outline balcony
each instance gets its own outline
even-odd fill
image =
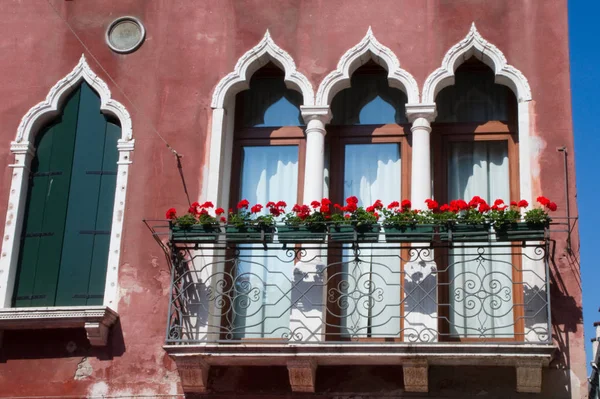
[[[276,232],[271,235],[263,234],[250,243],[242,236],[201,234],[172,236],[168,225],[158,223],[152,226],[155,237],[171,260],[171,287],[165,349],[177,363],[186,391],[206,392],[208,371],[211,366],[284,366],[288,368],[292,391],[313,392],[317,366],[354,365],[390,365],[403,367],[405,391],[426,392],[428,388],[428,367],[434,365],[459,366],[515,366],[518,392],[539,392],[541,388],[541,369],[550,362],[554,349],[551,340],[548,258],[550,232],[546,229],[539,241],[502,241],[491,229],[459,235],[433,230],[428,233],[410,233],[399,242],[390,242],[382,232],[362,235],[355,232],[340,239],[332,229],[325,233],[323,243],[306,236],[291,241]]]

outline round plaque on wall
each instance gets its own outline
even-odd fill
[[[117,19],[110,24],[106,33],[106,41],[109,47],[114,51],[120,53],[129,53],[134,51],[143,43],[145,36],[145,30],[140,20],[134,17],[126,16]]]

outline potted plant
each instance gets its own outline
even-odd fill
[[[278,238],[279,242],[286,243],[321,242],[325,240],[327,224],[331,219],[331,208],[332,204],[329,199],[323,198],[320,202],[316,200],[312,202],[310,207],[306,205],[294,205],[291,212],[285,215],[283,219],[284,224],[278,226]]]
[[[536,201],[542,206],[533,208],[525,212],[523,216],[523,221],[521,221],[521,213],[519,208],[523,209],[527,208],[529,204],[524,199],[518,202],[512,201],[509,211],[505,210],[506,216],[504,221],[495,214],[489,216],[495,217],[494,224],[496,235],[498,241],[510,241],[543,240],[545,235],[545,230],[548,226],[551,220],[548,213],[550,211],[556,211],[557,205],[545,197],[539,196]]]
[[[175,208],[170,208],[166,213],[166,218],[170,220],[171,242],[179,242],[202,241],[212,242],[216,241],[221,230],[217,217],[222,223],[226,220],[222,215],[225,211],[221,208],[217,208],[214,216],[209,213],[209,209],[215,207],[212,203],[208,201],[202,204],[195,202],[188,208],[188,213],[180,217],[177,217]]]
[[[437,219],[440,223],[440,237],[442,241],[465,242],[488,241],[489,237],[490,227],[486,215],[491,208],[484,199],[478,196],[474,196],[468,203],[460,199],[451,201],[450,204],[445,204],[439,208]],[[434,220],[436,217],[434,211]]]
[[[271,202],[267,203],[268,214],[260,214],[264,208],[261,204],[257,204],[249,208],[249,203],[246,199],[242,199],[237,205],[237,213],[230,209],[229,215],[226,227],[226,239],[231,242],[272,242],[275,229],[275,217],[284,212],[285,202],[281,201],[276,204]]]
[[[351,196],[346,199],[346,206],[341,206],[335,203],[334,208],[341,212],[332,215],[330,227],[330,240],[340,242],[352,242],[356,241],[363,242],[377,242],[380,229],[378,222],[380,216],[378,212],[384,207],[379,199],[372,205],[366,208],[358,207],[358,197]]]
[[[429,242],[433,241],[436,230],[436,224],[422,213],[418,210],[411,209],[411,202],[405,199],[400,204],[397,200],[391,203],[385,208],[381,210],[385,218],[382,223],[384,228],[385,236],[387,242]]]

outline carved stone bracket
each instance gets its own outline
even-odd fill
[[[206,393],[208,388],[208,375],[210,368],[208,364],[198,357],[176,357],[175,360],[184,392],[197,393]]]
[[[404,384],[406,392],[428,392],[428,362],[425,360],[416,359],[414,360],[408,360],[403,363]]]
[[[542,362],[524,362],[516,365],[516,391],[524,393],[540,393],[542,388]]]
[[[293,392],[306,392],[315,393],[315,386],[317,363],[311,359],[306,360],[294,360],[288,361],[287,365],[289,376],[290,384]]]

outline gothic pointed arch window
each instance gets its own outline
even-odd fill
[[[513,93],[508,87],[494,83],[494,71],[476,58],[470,58],[455,70],[455,84],[441,90],[436,99],[438,115],[432,126],[432,140],[434,147],[434,189],[436,198],[443,202],[459,199],[469,200],[476,195],[491,203],[500,198],[506,205],[519,197],[518,135],[516,127],[517,102]],[[439,286],[440,293],[451,306],[440,308],[440,339],[475,339],[498,338],[510,340],[518,340],[523,338],[522,309],[513,304],[522,303],[519,271],[520,257],[506,253],[490,244],[483,259],[473,255],[473,251],[457,245],[442,256],[444,263],[437,266],[441,270]],[[474,285],[481,288],[479,292],[473,290]]]
[[[386,205],[402,198],[409,198],[409,152],[408,137],[409,127],[405,114],[406,94],[400,90],[389,86],[387,70],[372,60],[355,70],[350,79],[350,87],[336,94],[331,103],[332,121],[327,130],[328,159],[330,180],[329,193],[332,201],[342,203],[348,196],[357,196],[360,206],[370,206],[378,199]],[[402,340],[401,292],[403,283],[399,249],[388,251],[373,245],[362,245],[360,261],[355,260],[350,249],[331,248],[328,253],[329,273],[342,279],[341,290],[336,290],[337,281],[330,281],[332,292],[338,292],[339,298],[330,298],[327,319],[328,328],[327,339],[358,339],[362,340],[379,339]],[[375,292],[381,294],[378,301],[369,300]],[[387,259],[381,255],[391,255]]]
[[[34,144],[35,152],[30,171],[15,284],[13,292],[13,305],[17,307],[69,306],[102,305],[104,297],[117,175],[117,165],[118,157],[117,142],[121,137],[121,127],[118,121],[102,113],[100,109],[101,100],[97,93],[84,81],[68,96],[58,116],[48,123],[37,133]]]
[[[271,61],[255,72],[249,80],[249,89],[238,93],[235,99],[235,112],[233,134],[233,157],[230,194],[230,207],[235,209],[240,200],[247,199],[251,205],[283,200],[288,206],[288,211],[295,203],[301,203],[304,174],[305,146],[304,124],[300,112],[302,94],[285,86],[283,71]],[[235,339],[281,338],[290,334],[290,318],[294,310],[290,295],[293,280],[293,261],[284,250],[266,255],[261,246],[240,249],[240,261],[233,265],[228,265],[228,274],[233,276],[234,292],[231,309],[225,313],[222,321],[232,333]],[[251,295],[255,295],[258,300],[248,301]]]

